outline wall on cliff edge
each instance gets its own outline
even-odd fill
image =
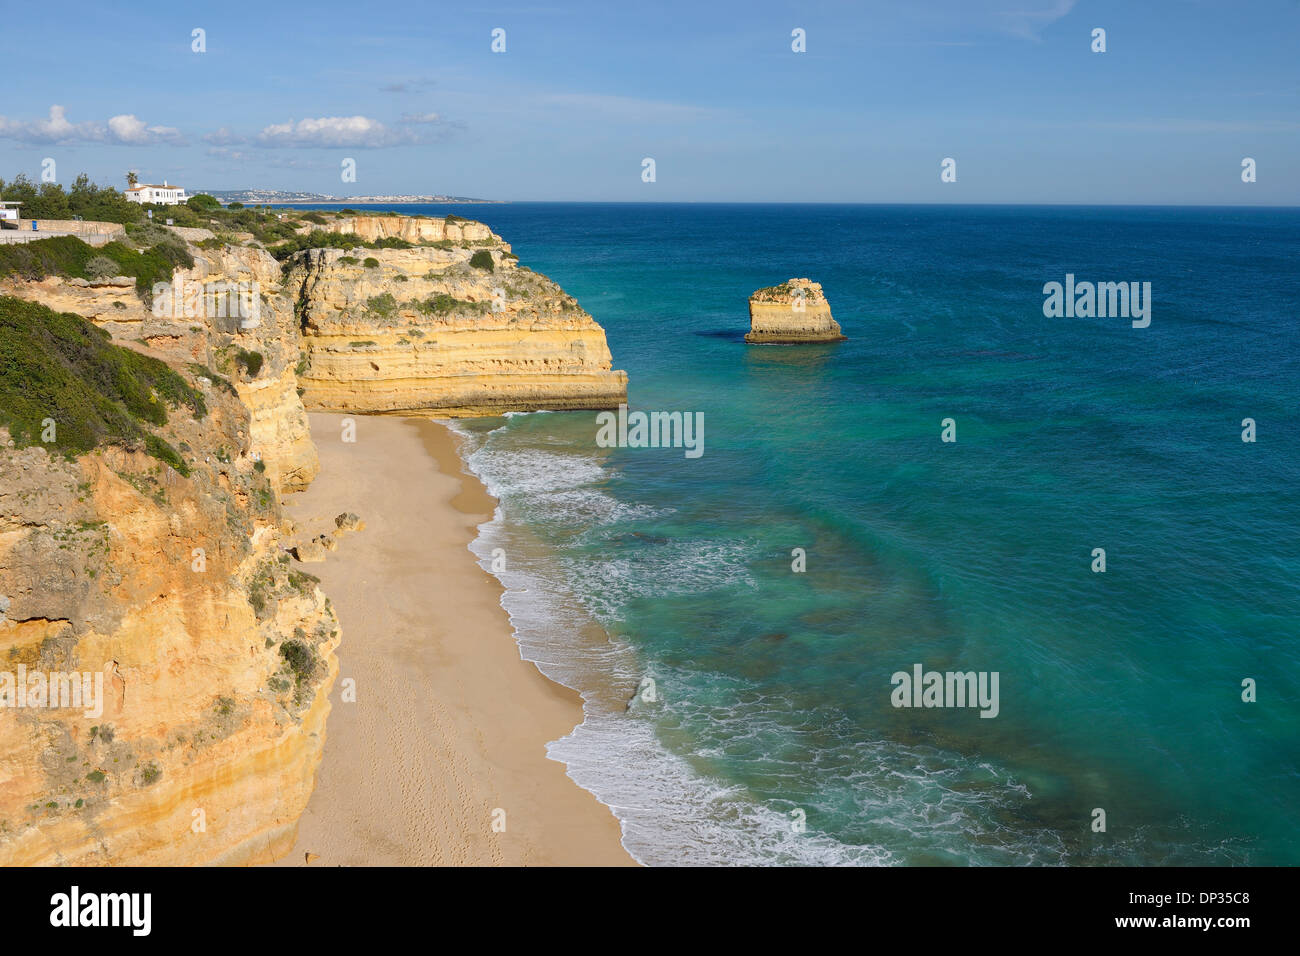
[[[160,357],[203,391],[206,415],[175,408],[157,434],[178,450],[190,469],[188,478],[140,449],[107,445],[73,459],[37,446],[18,449],[0,428],[0,681],[5,673],[77,674],[104,689],[102,713],[86,717],[84,708],[0,707],[0,865],[244,863],[288,853],[314,783],[337,664],[338,622],[314,579],[289,563],[280,493],[306,483],[319,470],[293,374],[299,356],[292,300],[284,294],[278,263],[260,249],[228,247],[193,250],[196,265],[176,278],[203,288],[248,288],[259,304],[259,322],[247,327],[240,317],[156,314],[127,289],[48,279],[38,283],[7,283],[4,291],[87,316],[131,348]],[[240,364],[240,356],[260,356],[256,375]]]

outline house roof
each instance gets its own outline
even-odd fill
[[[149,188],[175,190],[183,190],[183,187],[175,185],[151,184],[142,184],[135,187],[129,188],[124,192],[129,192],[138,191]]]

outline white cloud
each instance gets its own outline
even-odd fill
[[[0,116],[0,138],[7,138],[33,144],[103,143],[121,145],[149,145],[160,144],[185,145],[184,138],[177,128],[149,125],[132,114],[122,114],[112,117],[105,123],[90,121],[74,123],[67,119],[65,107],[56,104],[50,107],[49,118],[29,121],[16,120]]]
[[[204,141],[214,146],[220,147],[243,144],[247,142],[246,137],[235,133],[228,128],[224,126],[213,132],[206,134],[202,137]]]
[[[50,107],[48,120],[22,121],[0,117],[0,136],[32,143],[50,143],[84,141],[98,141],[104,138],[103,128],[92,122],[74,124],[67,120],[64,107],[55,104]]]
[[[331,117],[311,118],[279,124],[273,124],[264,128],[258,137],[259,145],[271,147],[344,147],[377,148],[409,144],[417,140],[409,130],[393,129],[378,121],[359,115],[350,117]]]
[[[427,112],[423,113],[408,113],[402,115],[401,120],[403,123],[414,124],[427,124],[440,122],[440,114],[433,112]]]
[[[178,129],[172,127],[150,126],[132,114],[122,114],[110,118],[108,122],[109,140],[125,145],[150,145],[164,143],[180,145],[185,141]]]

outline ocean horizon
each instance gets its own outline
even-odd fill
[[[605,328],[616,368],[628,370],[630,409],[703,414],[704,454],[693,460],[674,448],[599,448],[595,413],[553,412],[457,421],[467,464],[501,503],[473,550],[500,578],[523,655],[586,698],[586,720],[549,752],[620,817],[626,847],[643,863],[1228,865],[1298,863],[1300,655],[1289,638],[1300,615],[1300,493],[1295,411],[1300,358],[1292,328],[1300,214],[1295,208],[723,204],[508,203],[465,207],[510,242],[523,261],[559,282]],[[744,345],[749,292],[794,277],[820,281],[847,342],[789,347]],[[914,669],[999,675],[998,713],[986,720],[973,708],[894,706],[892,676]],[[1048,317],[1045,284],[1149,283],[1145,328],[1138,317]],[[446,215],[455,206],[392,206],[405,214]],[[1243,701],[1243,680],[1258,682],[1258,703]]]

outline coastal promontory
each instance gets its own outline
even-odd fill
[[[380,413],[434,412],[443,416],[492,415],[511,411],[613,408],[626,401],[627,373],[614,369],[604,331],[576,300],[548,278],[521,265],[507,243],[481,223],[458,219],[365,216],[341,221],[332,227],[371,241],[372,249],[320,248],[304,251],[286,263],[286,283],[297,300],[304,364],[299,380],[308,410]]]
[[[839,325],[832,317],[830,307],[820,284],[805,278],[792,278],[782,284],[757,290],[749,298],[751,329],[745,337],[746,342],[752,344],[791,344],[836,342],[846,340]]]

